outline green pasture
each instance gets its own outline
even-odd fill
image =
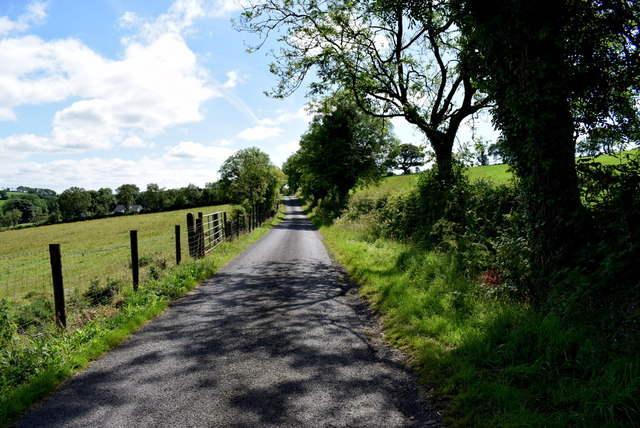
[[[355,193],[371,196],[378,196],[384,194],[390,194],[402,192],[414,186],[420,174],[411,174],[407,175],[400,175],[387,177],[378,185],[358,189]],[[467,176],[472,180],[476,180],[483,179],[492,181],[497,184],[506,183],[513,179],[513,173],[508,164],[499,164],[493,165],[470,167],[465,169]],[[640,149],[634,149],[614,154],[602,155],[594,158],[596,161],[605,165],[612,165],[626,162],[626,155],[636,156],[640,153]],[[583,159],[590,159],[588,157]]]
[[[206,214],[218,211],[230,211],[231,206],[224,205],[158,213],[115,217],[0,232],[0,297],[18,301],[33,295],[51,295],[49,244],[61,244],[63,274],[66,291],[79,290],[89,287],[92,282],[114,280],[131,282],[130,258],[130,230],[137,230],[142,281],[157,272],[175,264],[175,225],[181,225],[181,246],[183,259],[187,258],[186,216],[188,212]]]

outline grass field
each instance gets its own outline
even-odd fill
[[[48,244],[61,244],[65,289],[70,291],[89,286],[92,281],[120,280],[130,282],[130,230],[138,230],[139,250],[142,261],[141,279],[152,270],[175,265],[175,252],[174,225],[182,225],[181,242],[183,259],[187,254],[186,213],[229,211],[231,207],[227,205],[149,214],[124,216],[0,232],[0,297],[18,300],[35,293],[49,295],[51,290]]]
[[[374,196],[374,195],[391,194],[404,191],[412,187],[416,182],[418,178],[419,174],[412,174],[408,175],[401,175],[386,177],[379,185],[357,190],[356,193]],[[505,164],[479,166],[466,168],[466,174],[472,180],[484,179],[492,181],[498,184],[509,182],[513,178],[513,174],[509,166]],[[638,156],[640,149],[634,149],[611,155],[603,155],[596,158],[597,161],[605,165],[611,165],[625,162],[625,154]]]

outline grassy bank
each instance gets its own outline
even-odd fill
[[[593,219],[592,230],[597,231],[584,251],[575,253],[580,257],[580,268],[567,267],[548,279],[545,299],[533,299],[527,281],[531,277],[526,234],[517,187],[481,180],[459,180],[454,192],[437,192],[432,171],[416,178],[416,188],[400,193],[368,189],[354,195],[343,215],[337,218],[318,208],[312,215],[329,248],[382,317],[388,341],[407,352],[413,368],[440,400],[448,427],[629,427],[640,426],[640,310],[638,303],[637,246],[635,223],[627,220],[636,210],[622,211],[620,188],[637,182],[637,162],[628,163],[633,169],[615,169],[610,181],[594,189],[610,192],[586,208]],[[447,217],[438,217],[437,204],[446,200]]]
[[[103,301],[97,302],[81,302],[94,317],[78,328],[65,332],[60,332],[51,328],[47,334],[31,337],[24,337],[14,332],[8,338],[4,333],[15,326],[11,319],[13,315],[4,303],[0,308],[0,342],[2,349],[0,357],[0,425],[5,426],[17,418],[33,404],[51,392],[63,381],[86,366],[91,361],[121,342],[138,328],[165,309],[171,300],[183,295],[219,269],[224,264],[266,233],[272,226],[281,220],[282,213],[277,218],[250,233],[232,241],[225,241],[204,259],[189,262],[167,272],[161,277],[151,281],[135,293],[127,288]]]
[[[340,220],[331,226],[319,225],[328,246],[339,262],[345,266],[351,278],[360,285],[360,292],[383,317],[386,336],[391,343],[407,352],[422,382],[434,389],[446,416],[447,426],[500,427],[637,426],[639,361],[622,358],[607,359],[587,331],[581,329],[579,320],[574,324],[567,324],[552,316],[539,313],[525,303],[492,297],[479,280],[469,279],[450,254],[424,251],[411,245],[383,239],[371,240],[352,223]]]

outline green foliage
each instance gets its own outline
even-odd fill
[[[256,210],[265,213],[273,210],[280,196],[280,189],[285,182],[284,174],[271,163],[268,155],[257,148],[251,147],[237,152],[226,160],[220,168],[220,182],[221,190],[229,199],[238,204],[242,204],[247,211],[252,212]]]
[[[463,247],[448,246],[445,253],[437,248],[431,251],[413,243],[404,243],[370,235],[371,212],[386,208],[385,199],[355,198],[350,205],[361,204],[360,215],[345,215],[331,226],[320,228],[330,249],[360,286],[360,290],[382,314],[387,338],[410,354],[413,367],[425,383],[434,389],[445,409],[445,422],[451,426],[504,427],[527,426],[635,426],[640,409],[640,354],[638,338],[640,307],[637,303],[637,287],[623,298],[602,301],[601,313],[562,313],[540,310],[519,299],[512,299],[514,291],[498,277],[484,271],[482,275],[470,275],[467,257],[475,257]],[[491,190],[481,187],[490,194],[471,205],[489,206],[512,198]],[[518,249],[515,242],[502,248],[515,264],[527,258],[509,251]],[[441,222],[434,227],[445,240],[457,227]],[[519,229],[520,219],[508,218],[503,225],[503,240],[515,231],[504,232],[505,228]]]
[[[0,350],[7,348],[12,341],[16,328],[9,310],[9,306],[6,299],[0,299]]]
[[[45,331],[49,330],[54,319],[54,306],[51,299],[41,295],[37,295],[30,298],[28,302],[17,306],[15,309],[14,319],[18,330],[21,334],[25,334],[40,331]]]
[[[460,33],[451,19],[448,2],[335,1],[325,2],[298,0],[271,0],[252,3],[245,7],[242,17],[236,26],[240,29],[257,35],[261,39],[253,50],[258,50],[272,33],[281,34],[280,45],[270,71],[278,77],[278,82],[269,95],[283,98],[297,90],[312,70],[316,79],[309,84],[312,95],[327,95],[340,88],[348,92],[361,109],[374,116],[382,118],[401,117],[417,127],[423,133],[435,152],[441,178],[449,179],[451,171],[452,151],[457,131],[465,118],[476,113],[487,105],[485,97],[478,93],[477,88],[468,75],[460,74],[458,65]]]
[[[424,148],[416,146],[412,144],[400,144],[391,154],[394,168],[402,169],[404,175],[411,173],[411,168],[423,166],[425,162],[424,160],[425,156]]]
[[[123,288],[124,282],[107,278],[105,286],[101,286],[99,278],[91,281],[88,290],[84,293],[84,297],[90,301],[92,305],[106,305],[112,303],[114,299],[120,292]]]
[[[584,137],[599,146],[637,139],[639,118],[637,99],[640,89],[640,53],[637,48],[640,11],[633,1],[617,1],[607,5],[600,2],[572,0],[534,2],[523,0],[504,2],[496,1],[458,0],[451,3],[455,12],[454,17],[464,37],[463,72],[474,75],[481,90],[486,91],[496,104],[493,112],[494,122],[505,138],[500,147],[516,173],[524,190],[532,263],[538,298],[544,300],[548,291],[547,286],[555,273],[571,265],[585,244],[581,228],[585,227],[574,161],[576,137]]]
[[[300,149],[284,164],[289,175],[289,186],[294,189],[300,188],[303,195],[313,198],[316,203],[322,200],[324,209],[334,213],[339,212],[347,202],[350,191],[357,186],[362,186],[379,181],[390,170],[387,160],[396,143],[396,139],[392,134],[391,124],[388,120],[372,117],[363,112],[347,93],[341,92],[322,100],[317,107],[317,113],[300,142]]]
[[[72,187],[62,192],[58,198],[58,202],[63,219],[70,220],[78,218],[82,215],[87,214],[91,206],[91,194],[84,189],[76,187]]]
[[[130,206],[134,205],[137,198],[141,190],[136,185],[132,184],[124,184],[116,189],[116,199],[118,203],[124,205],[125,209],[125,213],[129,211]]]

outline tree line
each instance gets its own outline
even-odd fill
[[[34,189],[30,191],[24,191],[24,185],[17,188],[18,193],[11,193],[7,190],[0,192],[0,199],[5,200],[0,208],[0,226],[11,227],[27,223],[46,224],[92,218],[101,218],[112,215],[118,205],[123,205],[125,214],[131,212],[130,207],[137,205],[142,206],[142,212],[155,212],[226,203],[229,198],[221,194],[218,183],[207,183],[203,189],[193,184],[177,189],[165,189],[154,183],[149,183],[144,191],[134,184],[125,184],[114,190],[110,188],[101,188],[97,190],[88,190],[78,187],[70,187],[59,194],[49,189]]]

